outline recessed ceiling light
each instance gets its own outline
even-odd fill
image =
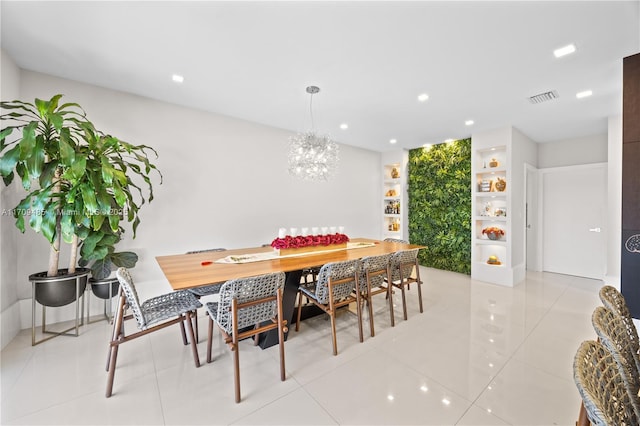
[[[465,123],[466,126],[470,126],[474,124],[474,121],[472,120],[466,120]]]
[[[185,78],[181,75],[175,74],[172,75],[172,80],[177,83],[183,83],[184,79]]]
[[[345,130],[349,128],[347,127],[349,127],[347,123],[343,123],[339,125],[340,129]]]
[[[587,90],[585,91],[579,92],[576,94],[576,98],[579,98],[577,99],[588,97],[592,95],[593,94],[591,90]]]
[[[449,404],[450,406],[451,401],[448,399],[447,398],[443,398],[442,401],[443,404],[448,406]]]
[[[421,102],[425,102],[429,99],[429,95],[425,93],[418,95],[418,100]]]
[[[390,139],[389,142],[391,144],[396,144],[397,142],[397,140],[395,139]]]
[[[450,143],[454,141],[454,139],[450,139],[450,138],[443,141],[446,143]]]
[[[573,43],[568,45],[554,50],[554,56],[557,58],[573,53],[576,51],[576,47]]]

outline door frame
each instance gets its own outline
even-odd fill
[[[532,271],[542,271],[542,258],[543,254],[542,245],[542,194],[542,176],[538,168],[528,163],[524,163],[524,186],[525,196],[523,202],[523,211],[525,212],[524,249],[525,269]],[[531,211],[535,212],[533,224],[535,232],[533,233],[534,243],[534,253],[530,253],[528,249],[528,241],[532,236],[530,232],[526,228],[528,224],[533,223],[528,220],[528,216]],[[529,189],[529,178],[534,180],[534,186],[533,191],[536,197],[532,198]]]

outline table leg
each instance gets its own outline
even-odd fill
[[[295,311],[295,303],[302,272],[299,270],[297,271],[286,272],[286,277],[282,300],[283,308],[283,314],[288,323],[289,329],[291,326]],[[278,330],[270,330],[260,335],[259,345],[263,349],[270,347],[274,345],[278,344]],[[285,341],[286,341],[288,333],[285,333]]]

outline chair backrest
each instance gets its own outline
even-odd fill
[[[593,341],[585,341],[580,346],[575,356],[573,368],[574,372],[574,380],[580,394],[589,419],[593,425],[637,425],[637,417],[632,407],[629,394],[625,388],[618,366],[612,355],[601,343]]]
[[[132,278],[128,269],[121,267],[116,271],[116,276],[120,284],[120,287],[126,299],[127,304],[131,310],[133,315],[137,322],[140,329],[145,329],[147,321],[143,314],[139,297]]]
[[[382,241],[386,242],[390,242],[399,243],[409,244],[409,241],[401,239],[391,238],[386,238]]]
[[[370,276],[369,278],[370,284],[372,289],[380,287],[384,284],[385,277],[387,279],[386,272],[388,267],[391,259],[391,254],[384,254],[386,255],[372,256],[361,258],[361,272],[359,285],[362,292],[366,292],[366,275],[368,271]],[[378,273],[382,271],[386,273],[384,274]]]
[[[233,330],[231,306],[234,298],[239,305],[238,314],[238,323],[235,329],[241,329],[274,318],[277,313],[277,303],[275,299],[278,289],[284,287],[285,276],[282,272],[231,280],[224,283],[220,290],[216,321],[228,334],[232,334]],[[271,299],[261,302],[262,299]]]
[[[633,352],[631,345],[631,341],[621,317],[604,307],[600,306],[595,309],[592,316],[592,322],[595,330],[601,342],[611,353],[614,359],[619,365],[622,378],[628,390],[635,413],[640,419],[640,401],[638,398],[638,393],[640,389],[640,378],[639,373],[636,367],[638,354]]]
[[[392,280],[396,281],[401,278],[400,272],[402,272],[402,278],[406,279],[410,277],[414,267],[417,267],[417,257],[419,249],[412,249],[410,250],[403,250],[392,254],[391,259],[391,266]]]
[[[342,262],[334,262],[323,265],[318,274],[316,288],[316,297],[320,303],[329,303],[329,279],[333,282],[345,280],[345,282],[335,285],[332,284],[334,301],[340,301],[347,298],[352,294],[355,287],[356,280],[360,271],[360,260],[356,259]]]
[[[209,252],[216,252],[225,251],[228,249],[224,248],[213,248],[211,249],[207,249],[199,250],[189,251],[185,254],[193,254]]]
[[[620,316],[631,339],[631,348],[634,353],[638,354],[640,351],[640,343],[637,331],[625,300],[623,296],[616,288],[607,285],[601,288],[599,294],[601,300],[604,306],[612,312]],[[640,372],[640,359],[636,356],[636,367]]]

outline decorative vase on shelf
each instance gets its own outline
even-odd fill
[[[398,169],[394,167],[391,171],[391,176],[394,180],[395,179],[399,178],[399,173]]]
[[[499,166],[499,162],[494,158],[493,157],[489,163],[489,167],[494,168]]]
[[[505,235],[504,230],[498,227],[492,227],[494,226],[482,229],[482,234],[487,235],[488,240],[500,240]]]

